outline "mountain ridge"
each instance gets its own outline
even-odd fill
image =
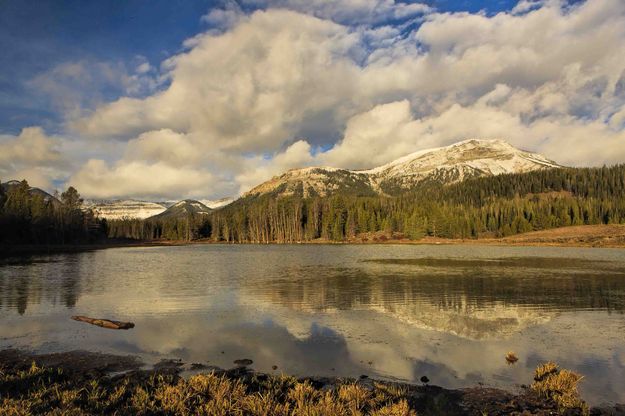
[[[443,184],[455,183],[471,177],[492,176],[507,173],[522,173],[534,170],[563,167],[555,162],[539,154],[518,149],[501,139],[490,140],[470,139],[447,146],[417,151],[380,166],[364,170],[354,170],[331,167],[309,167],[290,170],[256,186],[242,196],[249,197],[271,194],[279,196],[300,195],[305,197],[316,196],[324,196],[340,192],[354,193],[360,196],[391,195],[408,190],[423,181],[434,181]]]
[[[168,208],[162,212],[153,216],[149,217],[149,219],[158,219],[158,220],[174,218],[180,218],[187,217],[191,215],[207,215],[213,210],[197,200],[186,199],[178,202]]]

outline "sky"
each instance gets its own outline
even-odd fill
[[[569,167],[625,163],[625,2],[621,0],[459,0],[410,1],[390,0],[230,0],[217,1],[145,0],[42,1],[2,0],[0,10],[0,180],[23,179],[48,191],[74,185],[85,198],[168,200],[185,198],[212,199],[237,195],[287,169],[319,165],[355,169],[376,167],[412,152],[472,138],[503,139],[524,150],[535,151]]]

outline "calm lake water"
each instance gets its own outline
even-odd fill
[[[270,372],[273,364],[286,373],[302,375],[368,376],[414,382],[426,374],[434,384],[450,387],[485,385],[511,388],[531,381],[534,367],[550,359],[586,375],[581,391],[592,404],[625,401],[625,250],[578,248],[374,245],[316,245],[262,246],[196,245],[175,247],[119,248],[83,253],[42,256],[0,264],[0,348],[24,348],[44,352],[80,349],[138,355],[150,363],[167,357],[231,368],[233,359],[252,358],[256,370]],[[75,314],[133,321],[137,327],[128,331],[113,331],[69,320]],[[511,349],[521,358],[515,366],[507,365],[504,357]]]

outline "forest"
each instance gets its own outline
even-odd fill
[[[394,196],[379,196],[348,194],[309,198],[293,196],[279,198],[269,195],[245,197],[207,215],[183,217],[165,220],[127,220],[109,221],[106,231],[109,238],[127,238],[139,240],[192,240],[205,239],[217,242],[244,243],[290,243],[316,240],[339,241],[365,240],[374,235],[380,235],[384,238],[406,238],[414,240],[429,236],[433,237],[474,239],[488,237],[501,237],[526,232],[572,225],[609,224],[625,223],[625,164],[610,167],[592,168],[564,168],[470,179],[449,185],[433,182],[423,182],[407,192]]]
[[[82,205],[83,201],[75,188],[71,187],[57,196],[52,196],[32,187],[24,180],[11,186],[0,186],[0,244],[62,245],[67,244],[82,244],[95,242],[106,238],[106,221],[97,219],[90,210],[85,210]]]

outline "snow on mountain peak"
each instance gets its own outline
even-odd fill
[[[381,166],[366,170],[352,170],[322,167],[311,167],[290,170],[252,189],[245,195],[255,195],[273,192],[285,195],[301,192],[303,196],[325,195],[334,191],[343,190],[347,187],[358,192],[366,194],[387,194],[390,189],[409,189],[419,182],[426,180],[433,180],[444,184],[458,182],[470,177],[489,176],[510,173],[521,173],[540,169],[560,167],[559,165],[539,154],[519,150],[504,140],[498,139],[493,140],[469,139],[448,146],[422,150],[412,153]]]

